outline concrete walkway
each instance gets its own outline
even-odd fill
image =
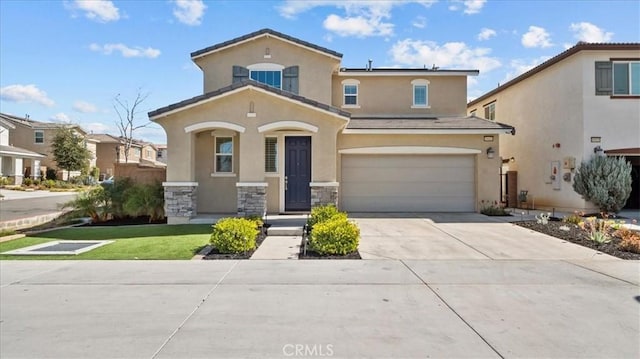
[[[640,312],[639,263],[631,261],[505,260],[476,260],[262,261],[0,261],[0,358],[237,358],[252,357],[419,358],[431,357],[444,358],[639,358]]]
[[[272,260],[279,259],[298,259],[302,238],[301,236],[268,236],[251,257],[251,259],[268,259]]]

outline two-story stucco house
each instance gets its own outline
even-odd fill
[[[469,114],[476,114],[487,119],[503,121],[518,128],[517,136],[503,138],[500,148],[500,157],[515,161],[505,161],[504,173],[515,174],[518,181],[512,182],[511,191],[528,191],[528,202],[535,202],[535,206],[549,209],[554,208],[565,211],[578,210],[592,211],[595,207],[592,203],[586,202],[573,189],[572,185],[575,172],[580,163],[595,155],[624,156],[633,165],[633,181],[631,197],[626,203],[626,208],[640,208],[640,44],[601,44],[580,43],[469,103],[468,108]]]
[[[85,145],[91,154],[88,166],[93,168],[96,164],[96,151],[95,142],[86,138],[86,133],[80,126],[74,125],[68,125],[52,122],[43,122],[21,117],[0,113],[0,118],[14,126],[11,130],[11,141],[13,145],[45,156],[38,161],[34,161],[25,167],[28,176],[35,178],[45,174],[46,169],[58,169],[57,164],[54,159],[53,155],[52,142],[56,132],[61,126],[70,126],[79,135],[85,138]],[[58,177],[65,179],[68,174],[67,171],[58,170]],[[71,171],[71,176],[76,176],[80,174],[80,171],[75,172]]]
[[[91,134],[87,137],[96,143],[97,166],[100,170],[101,177],[106,178],[115,175],[114,166],[115,163],[125,163],[142,164],[163,167],[165,163],[161,163],[156,160],[157,156],[157,150],[154,144],[136,140],[133,140],[126,157],[125,154],[125,141],[123,138],[107,134]]]
[[[332,203],[347,211],[380,212],[476,211],[480,200],[497,200],[499,196],[499,135],[513,133],[513,127],[466,115],[467,76],[477,76],[478,70],[347,68],[341,66],[341,53],[268,29],[263,29],[192,53],[191,58],[204,74],[204,94],[151,112],[148,117],[165,128],[171,155],[168,159],[165,187],[166,211],[169,223],[183,223],[199,213],[235,213],[243,215],[305,211],[316,205]]]
[[[33,168],[37,170],[28,172],[34,178],[39,178],[40,162],[45,156],[19,147],[13,146],[12,137],[16,126],[0,116],[0,177],[11,178],[14,184],[21,185],[24,178],[26,168]]]

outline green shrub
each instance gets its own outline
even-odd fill
[[[124,178],[119,178],[111,184],[102,184],[102,186],[106,191],[110,201],[111,205],[111,213],[114,218],[122,218],[127,216],[126,212],[124,209],[124,204],[126,200],[125,193],[129,188],[133,187],[133,181],[127,177],[122,177]]]
[[[29,177],[25,178],[24,179],[22,183],[24,186],[31,186],[33,184],[33,180]]]
[[[309,244],[312,249],[320,254],[337,255],[345,255],[356,251],[358,247],[360,233],[359,229],[355,223],[349,221],[344,217],[338,215],[326,221],[316,223],[312,229]]]
[[[566,223],[574,224],[575,225],[579,225],[583,222],[583,218],[581,214],[577,212],[573,212],[575,213],[568,216],[565,216],[562,221]]]
[[[338,210],[334,205],[326,205],[322,206],[319,206],[312,208],[310,216],[307,222],[307,224],[311,227],[318,223],[327,221],[336,217],[346,220],[347,214]]]
[[[93,223],[101,222],[107,220],[109,213],[109,202],[107,194],[102,187],[95,187],[88,191],[79,194],[75,199],[64,204],[63,208],[72,208],[73,215],[78,216],[86,216],[91,217]]]
[[[241,253],[255,249],[256,245],[256,239],[259,233],[256,227],[256,222],[245,218],[223,218],[216,223],[213,227],[213,232],[211,236],[210,243],[221,253]]]
[[[49,168],[46,171],[46,175],[45,175],[47,180],[52,180],[56,181],[57,179],[57,174],[55,169]]]
[[[481,202],[481,206],[480,213],[489,216],[508,216],[509,214],[502,205],[497,202],[499,201],[494,201],[494,202],[482,200]]]
[[[54,180],[48,179],[49,180],[45,180],[41,181],[40,186],[41,188],[45,188],[49,189],[55,187],[56,182]]]
[[[244,218],[254,222],[255,223],[257,228],[262,227],[264,223],[261,216],[257,215],[251,215],[244,217]]]
[[[632,178],[631,175],[632,165],[628,163],[624,157],[609,157],[596,155],[592,157],[590,161],[582,163],[578,169],[574,179],[573,189],[587,201],[593,202],[603,213],[617,213],[623,207],[630,195]]]
[[[124,192],[124,196],[125,200],[123,204],[123,209],[125,214],[133,217],[142,216],[149,216],[149,222],[164,219],[164,189],[160,183],[155,184],[141,184],[132,186]]]

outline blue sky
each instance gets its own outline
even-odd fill
[[[580,41],[595,42],[640,42],[640,1],[486,1],[482,0],[364,1],[116,1],[22,1],[0,0],[0,111],[19,116],[27,114],[34,120],[72,122],[95,132],[118,134],[114,123],[117,117],[113,108],[113,98],[120,93],[122,99],[133,100],[139,88],[150,95],[141,106],[140,123],[148,120],[145,112],[202,94],[202,74],[189,58],[191,52],[267,27],[343,53],[343,67],[364,67],[371,58],[375,67],[427,67],[478,69],[481,75],[470,80],[468,94],[469,99],[479,96]],[[157,143],[166,142],[164,131],[155,124],[136,132],[136,137]]]

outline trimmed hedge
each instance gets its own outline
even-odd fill
[[[307,223],[309,227],[312,227],[318,223],[327,221],[336,217],[347,219],[347,214],[338,210],[334,205],[326,205],[324,206],[318,206],[311,209],[311,213]]]
[[[256,245],[256,239],[259,233],[257,226],[257,221],[243,218],[223,218],[216,223],[213,227],[213,232],[211,236],[210,243],[221,253],[241,253],[255,249]]]
[[[312,228],[309,244],[311,249],[322,255],[344,255],[355,252],[358,248],[360,233],[359,229],[356,224],[349,221],[345,215],[336,215],[328,220],[316,223]]]

